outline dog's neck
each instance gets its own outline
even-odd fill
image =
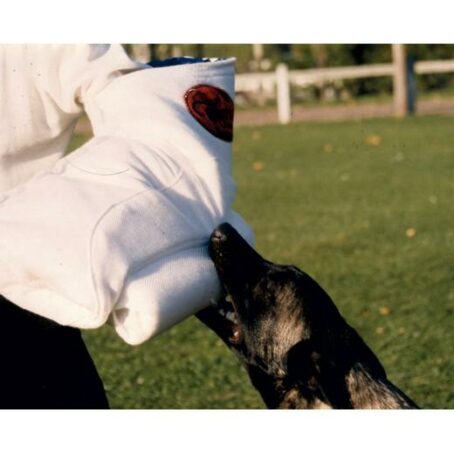
[[[415,403],[384,377],[375,377],[365,368],[360,364],[356,364],[347,375],[340,377],[338,381],[332,380],[328,383],[319,383],[313,377],[305,382],[298,381],[294,382],[289,381],[287,377],[279,378],[272,377],[256,367],[248,367],[248,372],[253,384],[260,393],[265,403],[269,408],[290,409],[382,409],[417,408]]]
[[[353,408],[376,409],[406,409],[417,408],[416,404],[398,388],[385,377],[375,377],[360,364],[357,364],[346,377],[346,383],[352,405]]]

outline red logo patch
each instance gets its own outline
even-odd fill
[[[228,94],[223,89],[208,85],[198,85],[189,89],[185,94],[185,101],[188,109],[192,116],[208,131],[216,137],[227,142],[232,142],[233,138],[233,127],[234,103]]]

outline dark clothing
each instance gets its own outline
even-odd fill
[[[59,325],[49,320],[26,311],[13,304],[0,296],[0,408],[31,409],[105,409],[109,407],[103,384],[81,336],[80,330]]]

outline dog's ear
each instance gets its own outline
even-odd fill
[[[303,383],[311,389],[315,389],[319,386],[320,368],[320,352],[312,340],[308,339],[309,340],[301,340],[290,349],[287,354],[286,369],[287,369],[288,379],[297,382]]]
[[[337,363],[326,357],[326,352],[312,340],[302,340],[289,350],[287,358],[288,381],[299,384],[301,392],[305,390],[315,397],[336,408],[352,408],[344,376],[338,368]]]

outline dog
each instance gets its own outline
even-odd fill
[[[388,380],[382,364],[356,331],[346,322],[327,293],[308,275],[296,267],[278,265],[264,259],[248,244],[230,224],[221,224],[210,236],[209,251],[225,291],[227,298],[215,307],[208,307],[197,314],[198,318],[211,329],[235,352],[246,369],[252,383],[268,408],[295,409],[414,409],[418,407],[409,397]]]

